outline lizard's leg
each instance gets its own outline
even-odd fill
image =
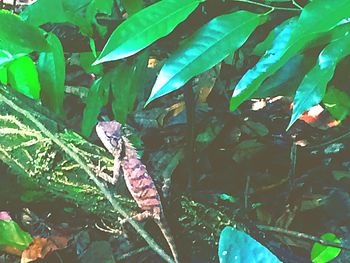
[[[114,185],[117,183],[120,173],[120,161],[118,157],[116,156],[115,155],[114,161],[113,172],[113,176],[111,176],[103,171],[106,169],[102,167],[101,169],[100,165],[100,161],[97,167],[93,167],[94,170],[97,176],[101,178],[105,181]]]
[[[121,221],[120,219],[120,223],[123,225],[131,219],[137,221],[142,221],[150,217],[153,217],[153,214],[149,211],[145,210],[147,211],[144,211],[140,213],[138,213],[130,217],[122,219]]]

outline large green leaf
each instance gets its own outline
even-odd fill
[[[244,232],[239,230],[228,226],[223,229],[220,236],[218,249],[219,263],[258,263],[262,262],[271,263],[281,263],[281,261],[269,250],[260,243]]]
[[[0,247],[3,246],[8,246],[15,247],[18,249],[23,250],[27,248],[28,246],[33,240],[29,233],[26,232],[22,230],[16,222],[12,220],[0,220]]]
[[[94,64],[98,64],[104,62],[116,60],[130,56],[145,48],[160,38],[163,37],[172,32],[175,27],[184,20],[193,12],[202,0],[163,0],[142,10],[133,15],[116,28],[109,39],[98,58]]]
[[[35,99],[39,99],[40,95],[40,85],[37,70],[33,61],[29,56],[25,56],[19,58],[10,64],[8,66],[8,82],[11,87],[17,90],[23,94],[31,98]]]
[[[320,103],[325,93],[328,82],[332,79],[337,63],[342,59],[350,54],[350,31],[345,31],[343,37],[336,40],[323,49],[318,58],[317,64],[313,67],[309,73],[305,76],[296,93],[293,104],[293,110],[291,119],[287,129],[289,129],[294,122],[299,118],[301,114],[315,105]]]
[[[239,11],[226,15],[220,16],[212,20],[201,28],[190,38],[171,56],[161,70],[147,102],[146,105],[157,98],[180,88],[189,80],[193,77],[211,68],[237,49],[241,47],[262,20],[263,16],[246,11]]]
[[[118,122],[125,123],[128,113],[133,110],[136,98],[137,98],[138,92],[144,84],[144,77],[143,75],[147,66],[148,58],[148,52],[146,51],[136,57],[133,63],[124,62],[118,65],[113,75],[113,79],[110,86],[112,91],[113,96],[112,105],[112,110],[115,118]]]
[[[312,248],[311,253],[311,257],[312,263],[326,263],[331,261],[337,257],[340,253],[342,249],[339,248],[328,246],[323,245],[319,243],[315,243]],[[341,243],[341,242],[334,233],[326,233],[321,236],[321,237],[324,241],[325,240],[337,243]]]
[[[47,106],[54,112],[58,114],[62,114],[63,112],[64,85],[65,79],[65,60],[62,46],[60,41],[55,34],[50,33],[47,39],[50,45],[50,51],[41,53],[38,60],[37,67],[42,91],[41,96],[43,104]]]
[[[33,51],[43,51],[47,50],[48,46],[47,42],[44,36],[40,30],[27,23],[22,21],[20,17],[5,10],[0,10],[0,50],[6,50],[12,54],[25,53],[29,53]]]
[[[336,26],[342,20],[350,16],[350,1],[346,0],[333,1],[329,0],[320,0],[312,2],[305,6],[296,24],[293,24],[282,29],[274,41],[271,49],[267,51],[257,64],[245,74],[235,87],[230,103],[230,108],[233,112],[238,106],[252,95],[268,77],[272,75],[288,61],[292,57],[303,49],[309,43],[318,38],[321,33],[327,32]],[[319,19],[321,17],[324,19]]]

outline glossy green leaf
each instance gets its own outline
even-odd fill
[[[47,50],[48,46],[47,42],[42,32],[38,29],[27,23],[22,21],[20,17],[8,11],[4,10],[0,10],[0,50],[4,50],[9,52],[14,55],[15,54],[23,53],[27,54],[33,51],[43,51]]]
[[[0,220],[0,247],[2,246],[6,246],[15,247],[20,250],[25,250],[28,246],[33,240],[29,233],[26,232],[22,230],[16,222],[12,220]]]
[[[333,87],[332,87],[327,90],[327,91],[323,99],[323,103],[326,109],[330,112],[332,116],[338,120],[342,121],[343,120],[349,115],[350,111],[350,99],[349,95],[345,92],[340,90]]]
[[[318,38],[321,33],[327,32],[338,25],[339,22],[350,16],[350,1],[346,0],[335,1],[327,0],[318,0],[310,3],[304,7],[296,24],[288,27],[283,28],[274,41],[271,49],[267,51],[257,64],[244,75],[235,87],[230,103],[230,110],[233,111],[243,102],[249,98],[260,86],[266,79],[272,75],[288,61],[292,57],[301,51],[311,42]],[[327,18],[320,20],[319,17]]]
[[[328,82],[332,79],[337,63],[342,59],[350,54],[350,31],[344,32],[344,36],[329,44],[319,55],[317,63],[305,77],[296,92],[293,103],[293,110],[291,119],[287,129],[289,129],[294,122],[307,110],[321,102],[322,99],[325,93]]]
[[[118,122],[122,123],[126,123],[127,114],[133,110],[134,106],[138,93],[144,82],[144,74],[147,66],[148,60],[148,53],[147,51],[139,55],[135,59],[133,63],[123,62],[116,67],[111,84],[111,89],[113,97],[112,104],[112,109],[114,117]]]
[[[337,257],[340,254],[341,250],[340,248],[337,248],[329,246],[325,246],[319,243],[314,243],[314,244],[311,251],[311,259],[313,263],[326,263],[331,261]],[[341,243],[341,241],[337,238],[335,234],[331,233],[326,233],[321,236],[321,240],[322,239],[336,243]]]
[[[21,57],[16,60],[9,65],[8,66],[8,82],[10,86],[25,95],[31,98],[35,99],[39,99],[40,95],[40,86],[38,74],[37,70],[33,61],[30,57],[26,56],[25,57]]]
[[[90,87],[88,95],[86,102],[86,106],[83,113],[82,124],[82,134],[87,137],[91,134],[93,127],[96,125],[98,116],[101,110],[101,108],[107,104],[108,100],[110,85],[111,74],[106,73],[103,77],[98,79],[94,81],[93,85]]]
[[[58,114],[63,114],[64,85],[65,81],[65,60],[62,46],[60,41],[55,34],[49,33],[48,37],[47,39],[50,45],[50,51],[41,53],[38,60],[37,66],[41,88],[41,95],[42,101],[44,105],[48,106],[49,109]]]
[[[269,250],[260,243],[244,232],[239,230],[232,227],[225,227],[221,233],[219,241],[218,254],[220,263],[258,263],[262,262],[275,263],[281,263],[281,261]]]
[[[163,0],[148,7],[133,15],[116,28],[109,39],[98,58],[94,64],[98,64],[104,62],[116,60],[130,56],[140,51],[154,42],[172,32],[175,27],[189,16],[203,0]]]
[[[168,60],[161,70],[155,83],[152,89],[151,95],[146,103],[147,104],[159,97],[181,88],[185,83],[193,77],[211,68],[237,49],[241,47],[262,20],[262,16],[246,11],[240,11],[225,15],[220,16],[212,20],[201,28],[180,47]]]
[[[273,43],[273,42],[279,33],[287,27],[289,27],[293,28],[297,22],[298,18],[299,17],[293,17],[284,21],[284,22],[277,26],[272,30],[271,30],[266,38],[254,48],[253,53],[253,54],[261,56],[269,49],[272,47]]]

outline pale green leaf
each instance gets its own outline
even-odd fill
[[[20,250],[25,250],[28,246],[33,240],[29,233],[23,231],[20,227],[15,221],[11,220],[0,220],[0,247],[2,246],[6,246],[15,247]]]
[[[31,98],[35,99],[39,99],[40,95],[40,85],[37,70],[33,61],[30,57],[26,56],[19,58],[10,64],[8,66],[8,82],[10,86],[25,95]]]
[[[133,55],[151,44],[157,40],[169,34],[175,27],[189,16],[203,0],[163,0],[143,9],[130,17],[115,29],[102,51],[100,55],[94,64],[96,64],[121,59]]]
[[[340,253],[342,249],[339,248],[328,246],[323,245],[319,243],[314,243],[314,244],[311,251],[311,257],[312,263],[326,263],[331,261],[337,257]],[[341,243],[341,241],[337,238],[335,234],[331,233],[326,233],[321,236],[321,240],[322,239],[336,243]]]

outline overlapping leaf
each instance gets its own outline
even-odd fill
[[[144,9],[133,15],[116,28],[109,39],[97,60],[93,63],[96,64],[121,59],[132,55],[143,49],[158,39],[167,35],[180,23],[188,17],[203,0],[163,0]]]
[[[318,58],[317,64],[311,70],[304,78],[295,95],[292,116],[288,128],[307,110],[319,103],[320,103],[326,91],[327,84],[332,79],[337,63],[342,59],[350,54],[350,29],[344,32],[344,36],[336,40],[323,49]]]
[[[37,65],[41,87],[42,91],[41,96],[43,103],[49,107],[52,111],[58,114],[62,114],[63,110],[64,89],[65,75],[65,60],[62,46],[60,40],[54,34],[50,33],[47,39],[50,45],[50,51],[41,53],[39,57]]]
[[[33,51],[43,51],[47,50],[48,46],[47,42],[44,36],[40,31],[40,30],[27,23],[22,21],[19,16],[5,10],[0,10],[0,50],[5,50],[13,55],[21,53],[29,53]]]
[[[344,0],[337,1],[325,0],[313,1],[306,6],[304,8],[296,24],[286,27],[279,33],[274,41],[271,49],[267,51],[257,64],[245,74],[236,86],[230,102],[230,110],[235,110],[238,106],[252,95],[268,77],[272,75],[288,61],[292,57],[301,51],[305,46],[319,37],[321,33],[327,32],[336,26],[342,20],[350,16],[350,1]],[[324,19],[319,19],[321,17]]]
[[[246,11],[239,11],[233,13],[217,17],[201,28],[189,39],[185,42],[183,46],[171,56],[161,70],[148,100],[146,104],[159,97],[180,88],[191,78],[211,68],[237,49],[241,47],[262,20],[263,16]]]
[[[33,61],[29,56],[25,56],[19,58],[10,64],[7,69],[8,75],[8,82],[10,86],[23,94],[31,98],[35,99],[39,99],[40,95],[40,85],[37,70]]]

